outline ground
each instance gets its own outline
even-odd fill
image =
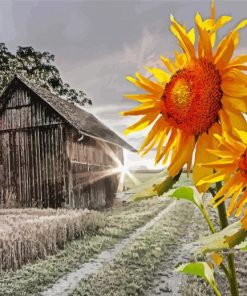
[[[179,263],[189,261],[193,257],[184,246],[188,243],[209,232],[198,210],[193,205],[183,201],[173,201],[166,196],[137,203],[116,203],[114,208],[103,213],[107,224],[98,230],[97,233],[88,234],[82,239],[75,240],[66,244],[65,248],[54,255],[34,263],[25,265],[21,269],[11,272],[3,272],[0,281],[0,296],[20,296],[37,295],[48,296],[65,295],[116,296],[139,295],[154,296],[162,295],[166,296],[177,295],[191,296],[196,295],[212,295],[212,291],[203,281],[183,275],[178,274],[175,270],[175,266]],[[243,280],[247,272],[239,265],[239,273],[242,277],[241,285],[243,294],[246,289],[246,285]],[[135,176],[141,180],[148,179],[152,176],[144,173]],[[184,174],[179,185],[189,184],[189,180]],[[222,290],[225,290],[225,285],[219,272],[216,277],[220,280]],[[130,179],[128,185],[131,186]]]

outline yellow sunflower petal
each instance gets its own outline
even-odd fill
[[[214,60],[213,59],[212,48],[209,34],[207,33],[206,29],[203,28],[203,24],[201,16],[199,13],[197,13],[195,19],[195,20],[198,30],[200,38],[199,41],[200,54],[199,57],[205,57],[210,61]]]
[[[161,94],[162,94],[164,89],[158,84],[152,81],[140,74],[141,73],[136,72],[136,74],[135,74],[138,79],[146,85],[148,86],[156,92],[156,93]]]
[[[216,156],[221,158],[232,159],[232,160],[235,159],[235,155],[232,153],[230,152],[232,151],[225,150],[227,151],[221,150],[211,149],[207,149],[208,152]]]
[[[219,112],[219,116],[221,124],[222,130],[222,132],[228,132],[226,133],[230,132],[232,127],[231,127],[229,119],[227,114],[224,109],[221,109]]]
[[[246,19],[242,21],[235,27],[234,31],[237,31],[243,28],[247,25],[247,19]]]
[[[226,24],[232,20],[232,17],[230,16],[221,16],[215,23],[213,26],[211,31],[214,32],[215,32],[225,25]]]
[[[247,20],[243,20],[240,24],[235,27],[226,37],[222,39],[220,43],[219,43],[217,48],[216,51],[214,58],[215,60],[220,56],[222,51],[227,47],[227,45],[232,38],[234,45],[235,46],[236,46],[238,42],[238,33],[237,31],[243,28],[247,25]]]
[[[147,102],[149,103],[142,104],[139,106],[132,109],[128,111],[124,111],[120,113],[125,116],[128,115],[146,115],[147,113],[156,112],[161,110],[162,102]]]
[[[220,266],[224,258],[224,256],[222,254],[215,252],[213,253],[212,253],[210,257],[211,257],[212,260],[216,266]]]
[[[163,146],[167,138],[167,136],[169,132],[169,128],[167,128],[163,133],[163,135],[160,140],[158,145],[155,159],[155,164],[157,164],[161,154]]]
[[[209,185],[217,182],[222,181],[224,180],[227,175],[227,172],[224,170],[222,170],[212,174],[205,174],[206,176],[201,179],[196,183],[196,187],[201,186],[207,184],[209,184],[205,187],[208,189]],[[200,190],[204,192],[207,190]],[[194,173],[194,170],[193,171]]]
[[[240,98],[236,97],[235,98],[225,95],[222,98],[222,103],[224,108],[227,109],[237,110],[243,112],[247,112],[247,96],[245,97]]]
[[[171,14],[170,19],[172,23],[171,29],[174,34],[178,39],[179,40],[181,45],[182,45],[182,48],[187,56],[188,59],[192,59],[196,57],[195,50],[195,49],[192,42],[191,42],[182,26],[178,24],[173,16]]]
[[[241,220],[242,228],[245,230],[247,230],[247,210],[245,210],[245,215],[244,216]]]
[[[212,21],[210,25],[211,26],[207,26],[206,24],[206,28],[210,33],[210,38],[212,47],[214,47],[216,39],[216,32],[222,27],[226,24],[231,21],[232,17],[230,16],[222,16],[218,18],[216,22]]]
[[[243,114],[240,113],[233,110],[227,109],[224,111],[226,112],[228,116],[232,126],[240,130],[247,130],[247,123],[243,115]]]
[[[163,159],[164,156],[165,158],[165,160],[163,160],[163,164],[165,163],[168,157],[169,152],[172,148],[175,145],[178,132],[178,130],[173,128],[172,128],[170,133],[169,138],[165,146],[160,154],[157,158],[156,160],[157,164],[161,159]]]
[[[215,58],[214,63],[217,69],[221,69],[225,67],[229,62],[233,54],[235,48],[234,43],[232,39],[230,39],[225,48],[221,51],[220,55],[217,56],[217,58]]]
[[[170,61],[171,60],[162,56],[160,56],[160,58],[168,70],[169,72],[174,73],[176,70],[176,68],[175,65]]]
[[[228,134],[224,134],[224,140],[226,145],[227,143],[232,146],[232,150],[234,151],[235,149],[235,154],[240,153],[240,155],[244,152],[246,148],[245,144],[244,144],[241,142],[234,139]]]
[[[236,97],[247,97],[247,90],[245,86],[233,83],[227,83],[223,82],[221,85],[221,87],[223,91],[227,96]]]
[[[128,99],[136,100],[136,101],[145,103],[146,102],[150,102],[155,101],[160,99],[160,98],[152,94],[125,94],[124,97]]]
[[[148,83],[147,84],[143,81],[140,81],[130,76],[127,76],[126,79],[136,86],[140,88],[145,90],[151,94],[159,95],[162,94],[163,90],[157,83],[154,87],[154,84]]]
[[[176,59],[176,64],[178,68],[182,68],[186,63],[187,61],[186,57],[184,53],[180,53],[176,50],[174,51]]]
[[[152,113],[147,115],[146,115],[143,117],[138,121],[134,124],[128,127],[124,132],[125,135],[128,135],[129,133],[139,131],[146,128],[148,126],[156,119],[159,113]]]
[[[149,143],[150,144],[146,146],[145,149],[142,149],[142,153],[140,154],[143,158],[153,147],[154,149],[154,145],[155,147],[157,143],[158,143],[162,133],[163,133],[163,130],[160,129],[155,135],[152,139],[153,140]]]
[[[139,151],[140,152],[144,150],[144,148],[151,144],[152,147],[150,149],[155,145],[156,138],[157,139],[159,139],[159,134],[168,126],[163,116],[161,116],[155,123],[151,129],[143,143],[140,148]],[[146,154],[145,151],[144,153]],[[152,145],[153,143],[153,146]]]
[[[217,159],[217,157],[208,152],[207,149],[212,149],[217,148],[218,144],[216,140],[213,136],[213,134],[217,134],[220,133],[219,126],[219,124],[214,124],[209,130],[208,134],[204,132],[199,138],[197,142],[195,158],[195,162],[193,172],[193,181],[197,188],[199,192],[204,192],[208,189],[209,185],[209,184],[205,183],[203,184],[199,184],[199,181],[205,177],[213,174],[213,169],[199,166],[198,164],[205,163],[213,161]]]
[[[213,206],[213,208],[216,208],[217,207],[225,201],[233,194],[233,190],[231,190],[225,194],[218,199]]]
[[[247,75],[245,74],[241,71],[237,69],[230,69],[230,70],[225,72],[222,76],[222,80],[226,82],[227,81],[237,83],[241,85],[247,85]]]
[[[233,213],[234,209],[234,207],[239,196],[243,189],[243,183],[239,183],[241,184],[238,184],[238,188],[236,188],[236,190],[234,194],[231,199],[230,204],[227,211],[227,216],[229,216]]]
[[[228,180],[217,193],[214,197],[210,202],[211,203],[212,203],[216,202],[215,206],[217,206],[223,201],[219,198],[225,197],[229,197],[233,192],[234,194],[235,189],[235,185],[238,181],[240,177],[240,175],[241,174],[237,173],[230,178]]]
[[[236,69],[244,71],[247,71],[247,66],[240,64],[232,64],[234,65],[229,65],[225,68],[228,69]]]
[[[195,139],[193,135],[188,135],[185,133],[181,133],[180,141],[179,142],[177,146],[177,150],[173,155],[173,160],[169,167],[168,168],[169,175],[173,177],[176,176],[183,167],[185,163],[190,163],[195,144]],[[183,147],[187,147],[184,150]]]
[[[211,5],[211,19],[214,20],[215,20],[215,2],[216,1],[212,0]]]
[[[187,35],[193,45],[195,42],[195,31],[193,27],[187,34]]]
[[[159,82],[166,83],[170,81],[170,75],[164,71],[160,69],[156,68],[154,68],[146,67],[147,70],[152,73],[152,74]]]
[[[231,168],[231,166],[234,170],[235,166],[234,163],[232,159],[219,159],[217,160],[212,162],[208,162],[202,165],[204,167],[212,168],[217,170],[219,168],[227,168],[225,167]]]
[[[239,130],[235,128],[234,129],[235,133],[236,133],[243,143],[247,145],[247,132],[245,131]]]
[[[241,197],[235,206],[234,210],[235,209],[237,209],[237,211],[235,215],[237,217],[239,217],[241,215],[243,208],[243,207],[247,202],[247,191],[245,191],[242,195]]]
[[[238,56],[233,59],[232,60],[229,64],[230,65],[238,64],[242,64],[247,62],[247,55],[240,55],[242,56]]]

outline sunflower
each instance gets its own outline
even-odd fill
[[[136,72],[136,79],[127,75],[127,80],[145,91],[139,94],[126,94],[125,98],[137,101],[140,105],[131,110],[122,112],[123,115],[142,116],[137,122],[126,129],[125,134],[152,126],[139,151],[143,155],[156,147],[155,163],[161,162],[165,164],[169,158],[168,172],[170,176],[176,176],[186,163],[188,172],[191,167],[192,155],[195,150],[195,164],[216,160],[215,156],[205,150],[216,148],[217,142],[212,134],[220,134],[224,131],[229,131],[231,126],[242,128],[245,122],[242,112],[247,112],[247,76],[241,71],[246,69],[247,55],[232,57],[234,52],[238,45],[239,35],[239,30],[247,25],[247,20],[243,20],[240,24],[235,27],[215,46],[216,36],[218,30],[231,20],[231,16],[222,16],[216,19],[214,2],[212,2],[211,18],[203,20],[198,12],[195,17],[195,26],[198,32],[197,51],[195,47],[195,28],[188,31],[171,16],[171,24],[170,29],[177,39],[182,52],[175,51],[175,60],[171,60],[162,56],[160,57],[167,69],[146,68],[153,76],[149,79]],[[195,184],[202,178],[212,173],[212,168],[195,166],[193,170],[193,179]],[[197,187],[200,192],[208,188],[206,184]]]
[[[242,213],[243,207],[247,202],[247,192],[246,188],[247,184],[247,132],[235,129],[235,136],[231,136],[227,133],[223,133],[223,136],[215,135],[219,142],[220,146],[220,150],[208,150],[208,152],[216,156],[218,159],[210,163],[203,164],[203,166],[215,169],[214,173],[204,178],[198,182],[199,185],[207,183],[211,184],[215,182],[224,181],[224,184],[211,201],[214,205],[216,207],[227,199],[231,197],[227,215],[231,215],[235,210],[236,212],[235,216],[238,217]],[[247,215],[246,217],[246,230],[247,228]]]

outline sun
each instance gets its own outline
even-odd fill
[[[139,94],[126,94],[125,98],[137,101],[140,105],[131,110],[121,113],[126,116],[143,116],[137,122],[126,129],[125,134],[143,129],[152,126],[139,150],[143,156],[151,150],[156,149],[155,163],[168,163],[168,171],[170,176],[176,176],[187,163],[187,172],[191,170],[192,156],[195,152],[195,158],[193,172],[193,180],[195,184],[202,178],[213,173],[213,169],[208,167],[197,167],[198,163],[214,161],[216,156],[208,153],[206,149],[216,149],[217,143],[214,134],[230,133],[232,125],[240,129],[246,126],[242,112],[247,112],[247,76],[243,73],[246,69],[247,55],[237,56],[233,58],[234,52],[238,45],[239,39],[239,30],[247,26],[247,20],[244,20],[234,28],[221,40],[216,45],[216,37],[218,30],[231,20],[231,16],[222,16],[216,19],[214,2],[212,0],[211,17],[203,20],[198,12],[195,17],[195,27],[187,31],[185,27],[180,25],[172,15],[170,30],[175,36],[182,51],[175,50],[175,60],[161,57],[166,69],[146,68],[153,75],[151,80],[138,73],[135,78],[128,76],[127,79],[137,87],[145,91]],[[207,190],[208,184],[197,185],[199,191]],[[198,38],[196,39],[196,29]]]
[[[129,171],[127,167],[123,165],[119,166],[118,170],[121,174],[126,175]]]

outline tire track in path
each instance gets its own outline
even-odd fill
[[[106,250],[102,252],[95,258],[84,264],[78,269],[74,271],[67,274],[61,278],[50,288],[43,292],[37,295],[44,296],[68,296],[72,293],[79,283],[80,281],[85,279],[89,276],[98,272],[100,268],[102,268],[104,264],[112,263],[116,256],[120,253],[133,241],[140,236],[147,230],[152,227],[155,223],[172,209],[177,203],[176,201],[173,201],[163,210],[155,217],[143,226],[137,229],[128,237],[119,241],[113,248]]]

